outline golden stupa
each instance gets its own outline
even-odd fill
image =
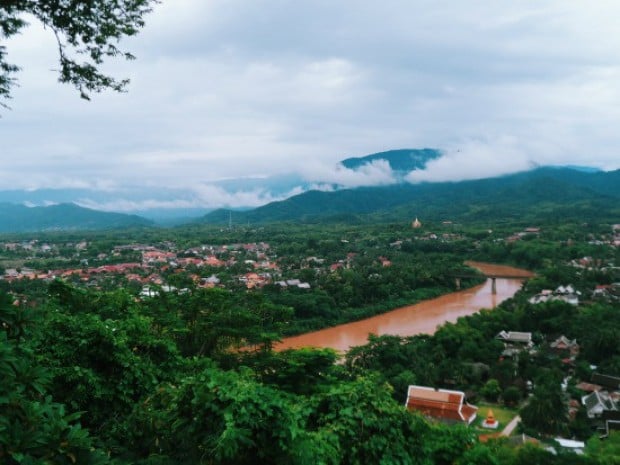
[[[498,427],[498,422],[494,417],[493,411],[490,408],[487,413],[486,419],[482,422],[482,426],[486,428],[494,429]]]

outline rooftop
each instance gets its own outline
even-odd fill
[[[445,390],[422,386],[409,385],[406,406],[408,410],[418,411],[423,414],[441,421],[452,422],[463,422],[469,425],[476,417],[477,407],[470,405],[465,402],[465,394],[460,391]]]

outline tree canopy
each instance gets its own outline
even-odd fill
[[[82,98],[89,99],[90,93],[110,89],[122,92],[128,83],[127,79],[117,79],[100,71],[100,66],[106,58],[120,56],[126,59],[134,59],[133,55],[118,48],[117,45],[122,38],[135,35],[144,24],[144,17],[159,0],[8,0],[0,3],[0,41],[9,38],[19,33],[29,25],[27,18],[33,17],[54,33],[58,47],[59,59],[59,82],[72,84],[79,91]],[[15,74],[20,70],[17,65],[7,62],[7,47],[0,43],[0,105],[7,105],[3,102],[11,96],[11,90],[16,82]]]

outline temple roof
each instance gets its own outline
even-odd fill
[[[410,385],[408,389],[408,393],[406,405],[409,410],[418,411],[427,416],[440,420],[470,423],[475,419],[478,408],[465,402],[465,394],[460,391],[456,391],[437,389],[430,387]]]

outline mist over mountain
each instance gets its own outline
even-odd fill
[[[62,188],[56,189],[8,190],[0,191],[0,202],[16,203],[31,206],[44,206],[62,203],[72,203],[96,210],[137,214],[164,223],[180,223],[192,217],[198,217],[217,208],[249,209],[287,198],[311,190],[338,190],[344,188],[395,184],[403,181],[405,175],[414,170],[423,169],[428,161],[439,158],[442,152],[435,149],[400,149],[371,154],[366,156],[346,159],[331,166],[313,163],[303,164],[301,171],[268,176],[259,176],[217,180],[181,187],[151,186],[106,186],[87,188]]]
[[[403,221],[417,216],[432,221],[480,221],[504,218],[530,220],[543,219],[582,219],[586,221],[594,217],[620,215],[620,170],[609,172],[587,172],[567,168],[545,167],[529,171],[493,178],[456,182],[410,184],[404,183],[389,186],[367,187],[329,192],[311,191],[248,211],[231,213],[227,210],[217,210],[206,215],[200,221],[207,223],[224,224],[234,218],[234,223],[263,223],[281,221],[307,222],[330,221]]]
[[[400,149],[381,152],[361,157],[348,158],[340,162],[343,166],[349,169],[355,170],[374,161],[383,160],[387,162],[392,170],[401,174],[405,174],[415,170],[423,170],[429,161],[441,157],[442,152],[436,149],[423,148],[425,149]]]
[[[464,201],[500,211],[511,205],[528,204],[524,200],[557,203],[579,188],[583,188],[582,198],[594,195],[617,196],[617,176],[591,167],[546,167],[504,176],[473,180],[476,174],[472,169],[462,175],[470,181],[432,182],[439,164],[446,164],[460,155],[430,148],[389,150],[359,157],[347,158],[332,166],[318,165],[311,160],[297,173],[218,180],[181,188],[160,186],[152,187],[128,186],[122,187],[20,190],[0,190],[0,202],[36,207],[72,203],[93,211],[130,213],[167,226],[190,222],[197,218],[208,223],[229,222],[231,209],[239,222],[308,221],[329,216],[332,220],[361,221],[357,215],[373,215],[378,218],[390,218],[414,210],[426,214],[462,215],[471,209]],[[27,209],[7,216],[13,219],[7,223],[24,230],[20,223],[25,216],[50,215],[50,210]],[[543,182],[548,190],[546,198],[540,191],[537,200],[523,193],[538,191],[535,185],[514,186],[518,179],[524,183],[531,178],[531,183]],[[32,223],[34,229],[62,227],[47,218],[50,222]],[[110,217],[110,225],[123,223],[124,219]],[[83,227],[71,222],[63,227]],[[93,220],[97,228],[106,223]],[[1,226],[0,230],[8,230],[14,226]]]

